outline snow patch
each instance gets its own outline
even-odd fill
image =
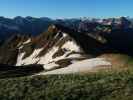
[[[17,47],[19,50],[23,48],[23,46],[21,42],[17,45]]]
[[[82,56],[79,54],[72,54],[67,57],[68,58],[78,58]]]
[[[53,60],[52,56],[58,51],[58,47],[53,47],[47,54],[40,58],[40,61],[37,63],[42,64],[46,64],[53,61]]]
[[[63,33],[63,37],[66,38],[64,37],[69,36],[65,33]]]
[[[28,57],[24,59],[23,60],[23,55],[24,57],[25,53],[21,53],[18,57],[17,61],[16,66],[24,65],[33,64],[39,61],[40,60],[37,56],[40,52],[41,50],[42,52],[43,48],[39,49],[35,49],[33,53]]]
[[[45,64],[44,67],[46,70],[50,70],[58,66],[60,65],[58,65],[53,62],[54,63]]]
[[[31,39],[29,39],[22,44],[25,44],[32,42],[31,41]]]
[[[80,52],[80,47],[75,43],[73,42],[75,41],[68,41],[61,47],[71,51]]]
[[[21,49],[25,46],[21,45],[18,49],[20,50]]]
[[[22,65],[22,59],[25,54],[26,53],[22,53],[18,55],[16,66],[18,66]]]

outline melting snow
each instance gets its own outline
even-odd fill
[[[72,54],[67,57],[68,58],[78,58],[82,56],[79,54]]]
[[[23,47],[23,45],[18,48],[18,49],[22,49]]]
[[[53,47],[47,54],[41,57],[37,57],[37,56],[43,49],[44,48],[39,49],[35,49],[33,53],[28,57],[24,59],[22,59],[25,54],[26,53],[21,53],[18,57],[16,66],[23,65],[24,64],[25,65],[37,63],[38,64],[44,64],[44,68],[49,70],[50,69],[58,65],[51,63],[53,64],[48,64],[51,62],[53,62],[53,58],[52,57],[55,52],[57,52],[58,48],[59,47]]]
[[[58,65],[53,62],[54,63],[45,64],[44,67],[46,70],[50,70],[58,66],[60,65]]]
[[[46,64],[53,61],[53,60],[52,56],[57,52],[58,48],[59,47],[54,47],[47,53],[46,54],[46,55],[42,56],[44,57],[41,57],[39,62],[37,63],[42,64]]]
[[[70,74],[74,73],[87,72],[85,71],[90,70],[95,67],[103,65],[111,65],[111,63],[106,61],[102,58],[92,58],[94,59],[89,59],[80,61],[70,65],[68,67],[57,69],[55,70],[42,73],[40,73],[40,75],[55,74]]]
[[[22,65],[22,59],[25,53],[22,53],[18,55],[16,66],[18,66]]]
[[[63,37],[69,36],[65,33],[63,33]]]
[[[67,49],[68,50],[80,52],[80,48],[77,44],[72,41],[68,41],[61,47]]]
[[[31,39],[29,39],[22,44],[25,44],[32,42],[31,41]]]
[[[39,49],[35,49],[33,53],[28,57],[24,59],[22,59],[25,54],[26,53],[23,53],[19,54],[17,61],[17,65],[16,63],[17,66],[24,64],[25,65],[37,63],[38,64],[44,64],[44,68],[49,70],[55,68],[53,67],[57,67],[57,64],[53,63],[50,62],[55,62],[62,59],[71,58],[76,58],[82,56],[79,54],[73,54],[67,57],[66,56],[70,53],[71,53],[72,50],[76,51],[79,50],[78,46],[72,42],[70,41],[69,41],[62,47],[67,49],[69,50],[65,52],[65,54],[59,57],[57,57],[53,59],[52,56],[58,51],[59,47],[54,47],[50,50],[43,56],[41,57],[37,57],[37,56],[43,49],[44,48]],[[25,42],[26,43],[30,42],[29,41],[29,40]],[[69,47],[66,46],[70,45],[69,46]],[[21,47],[20,48],[21,50]]]
[[[43,64],[45,69],[49,70],[54,68],[55,67],[60,66],[54,63],[62,59],[77,58],[82,56],[79,54],[73,54],[67,57],[66,56],[73,51],[78,52],[80,51],[80,49],[78,45],[72,41],[68,41],[61,47],[66,49],[67,49],[67,50],[64,55],[57,57],[53,59],[53,55],[58,51],[59,47],[54,47],[50,49],[49,50],[45,55],[41,57],[37,57],[38,55],[44,48],[39,49],[35,49],[33,53],[28,57],[27,56],[24,60],[23,57],[25,55],[25,51],[24,53],[20,53],[18,57],[16,65],[18,66],[22,65],[35,64],[35,63],[39,64]],[[26,44],[30,42],[31,41],[30,39],[25,42],[22,44]],[[65,37],[68,35],[64,33],[63,37]],[[20,46],[22,47],[19,47],[20,50],[23,46]]]
[[[23,65],[33,64],[39,61],[39,58],[35,57],[39,54],[39,52],[43,50],[42,48],[40,49],[35,49],[33,53],[28,57],[24,59],[22,59],[25,53],[21,53],[18,57],[17,61],[16,66],[22,65],[25,64]]]

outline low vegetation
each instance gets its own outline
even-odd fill
[[[132,100],[133,98],[133,71],[131,67],[127,70],[119,71],[106,71],[95,73],[86,74],[78,75],[63,75],[43,76],[37,76],[27,77],[23,77],[8,79],[1,79],[0,82],[0,99],[3,100],[71,100],[120,100]]]

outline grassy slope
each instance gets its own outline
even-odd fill
[[[44,76],[28,77],[24,77],[5,79],[0,79],[0,100],[133,100],[133,68],[132,64],[133,60],[130,58],[123,57],[128,60],[127,63],[129,66],[120,70],[113,70],[115,69],[110,70],[106,70],[95,73],[84,74],[80,75],[62,75]]]
[[[68,75],[48,76],[28,77],[9,79],[1,79],[0,82],[0,99],[3,100],[3,99],[8,100],[45,100],[43,99],[50,100],[98,100],[133,100],[133,71],[131,70],[124,70],[126,71],[118,72],[113,71],[107,72],[99,72],[95,74],[81,75]]]

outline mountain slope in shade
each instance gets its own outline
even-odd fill
[[[31,16],[25,17],[18,16],[12,19],[3,17],[0,17],[0,39],[4,40],[8,38],[13,35],[17,34],[22,35],[28,35],[35,36],[39,34],[45,30],[47,30],[48,26],[53,22],[52,19],[46,18],[45,17],[39,18],[29,17]]]

